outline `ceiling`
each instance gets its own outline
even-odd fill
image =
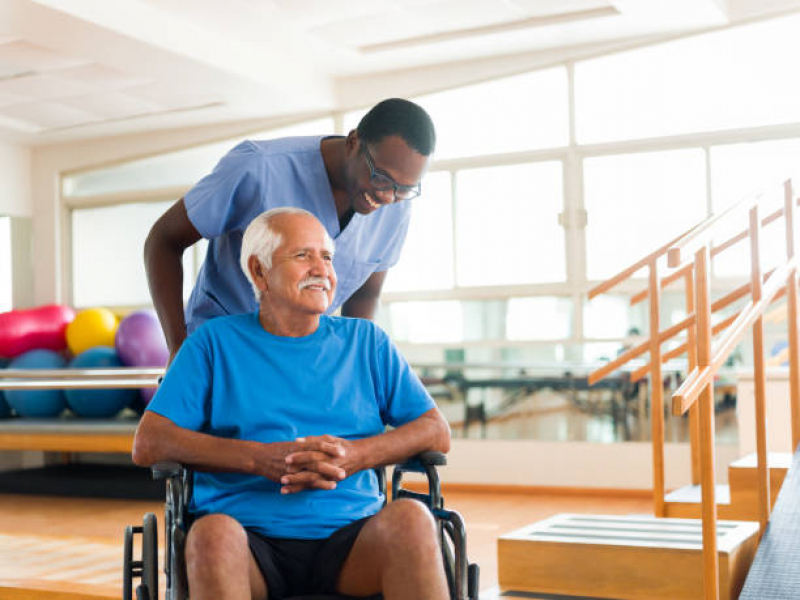
[[[1,0],[0,5],[0,140],[32,145],[175,127],[254,119],[261,120],[364,106],[389,95],[412,95],[701,30],[718,28],[757,18],[800,10],[800,0],[225,0]]]

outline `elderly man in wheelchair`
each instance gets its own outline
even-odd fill
[[[242,239],[241,265],[259,300],[258,312],[209,320],[185,341],[142,419],[135,436],[133,458],[138,465],[151,466],[160,461],[175,461],[195,471],[189,509],[193,520],[185,541],[185,573],[191,598],[283,598],[300,595],[338,594],[353,597],[382,596],[386,599],[443,599],[477,594],[446,575],[448,552],[442,552],[442,527],[434,518],[442,502],[420,494],[429,504],[405,497],[386,504],[374,468],[395,463],[427,451],[448,452],[450,429],[417,377],[384,332],[367,320],[325,316],[337,287],[332,261],[334,244],[319,221],[305,210],[282,208],[263,213],[250,224]]]

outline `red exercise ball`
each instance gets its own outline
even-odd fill
[[[66,341],[65,332],[67,325],[75,318],[75,313],[71,308],[60,305],[48,305],[31,309],[15,310],[0,314],[0,357],[13,358],[31,350],[45,350],[60,351],[66,348]]]

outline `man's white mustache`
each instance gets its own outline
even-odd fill
[[[302,281],[298,284],[298,288],[301,290],[307,287],[312,286],[318,285],[323,287],[326,291],[331,289],[331,283],[328,278],[320,277],[311,277]]]

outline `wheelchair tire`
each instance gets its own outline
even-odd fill
[[[473,563],[468,565],[468,596],[470,600],[478,600],[479,594],[479,589],[480,569],[478,564]]]
[[[133,576],[132,572],[133,550],[133,526],[126,526],[124,534],[124,545],[123,568],[123,600],[132,600],[132,584]]]
[[[152,513],[147,513],[144,518],[143,525],[142,548],[142,583],[148,595],[152,594],[153,598],[157,598],[158,594],[158,550],[157,541],[158,537],[156,516]]]

